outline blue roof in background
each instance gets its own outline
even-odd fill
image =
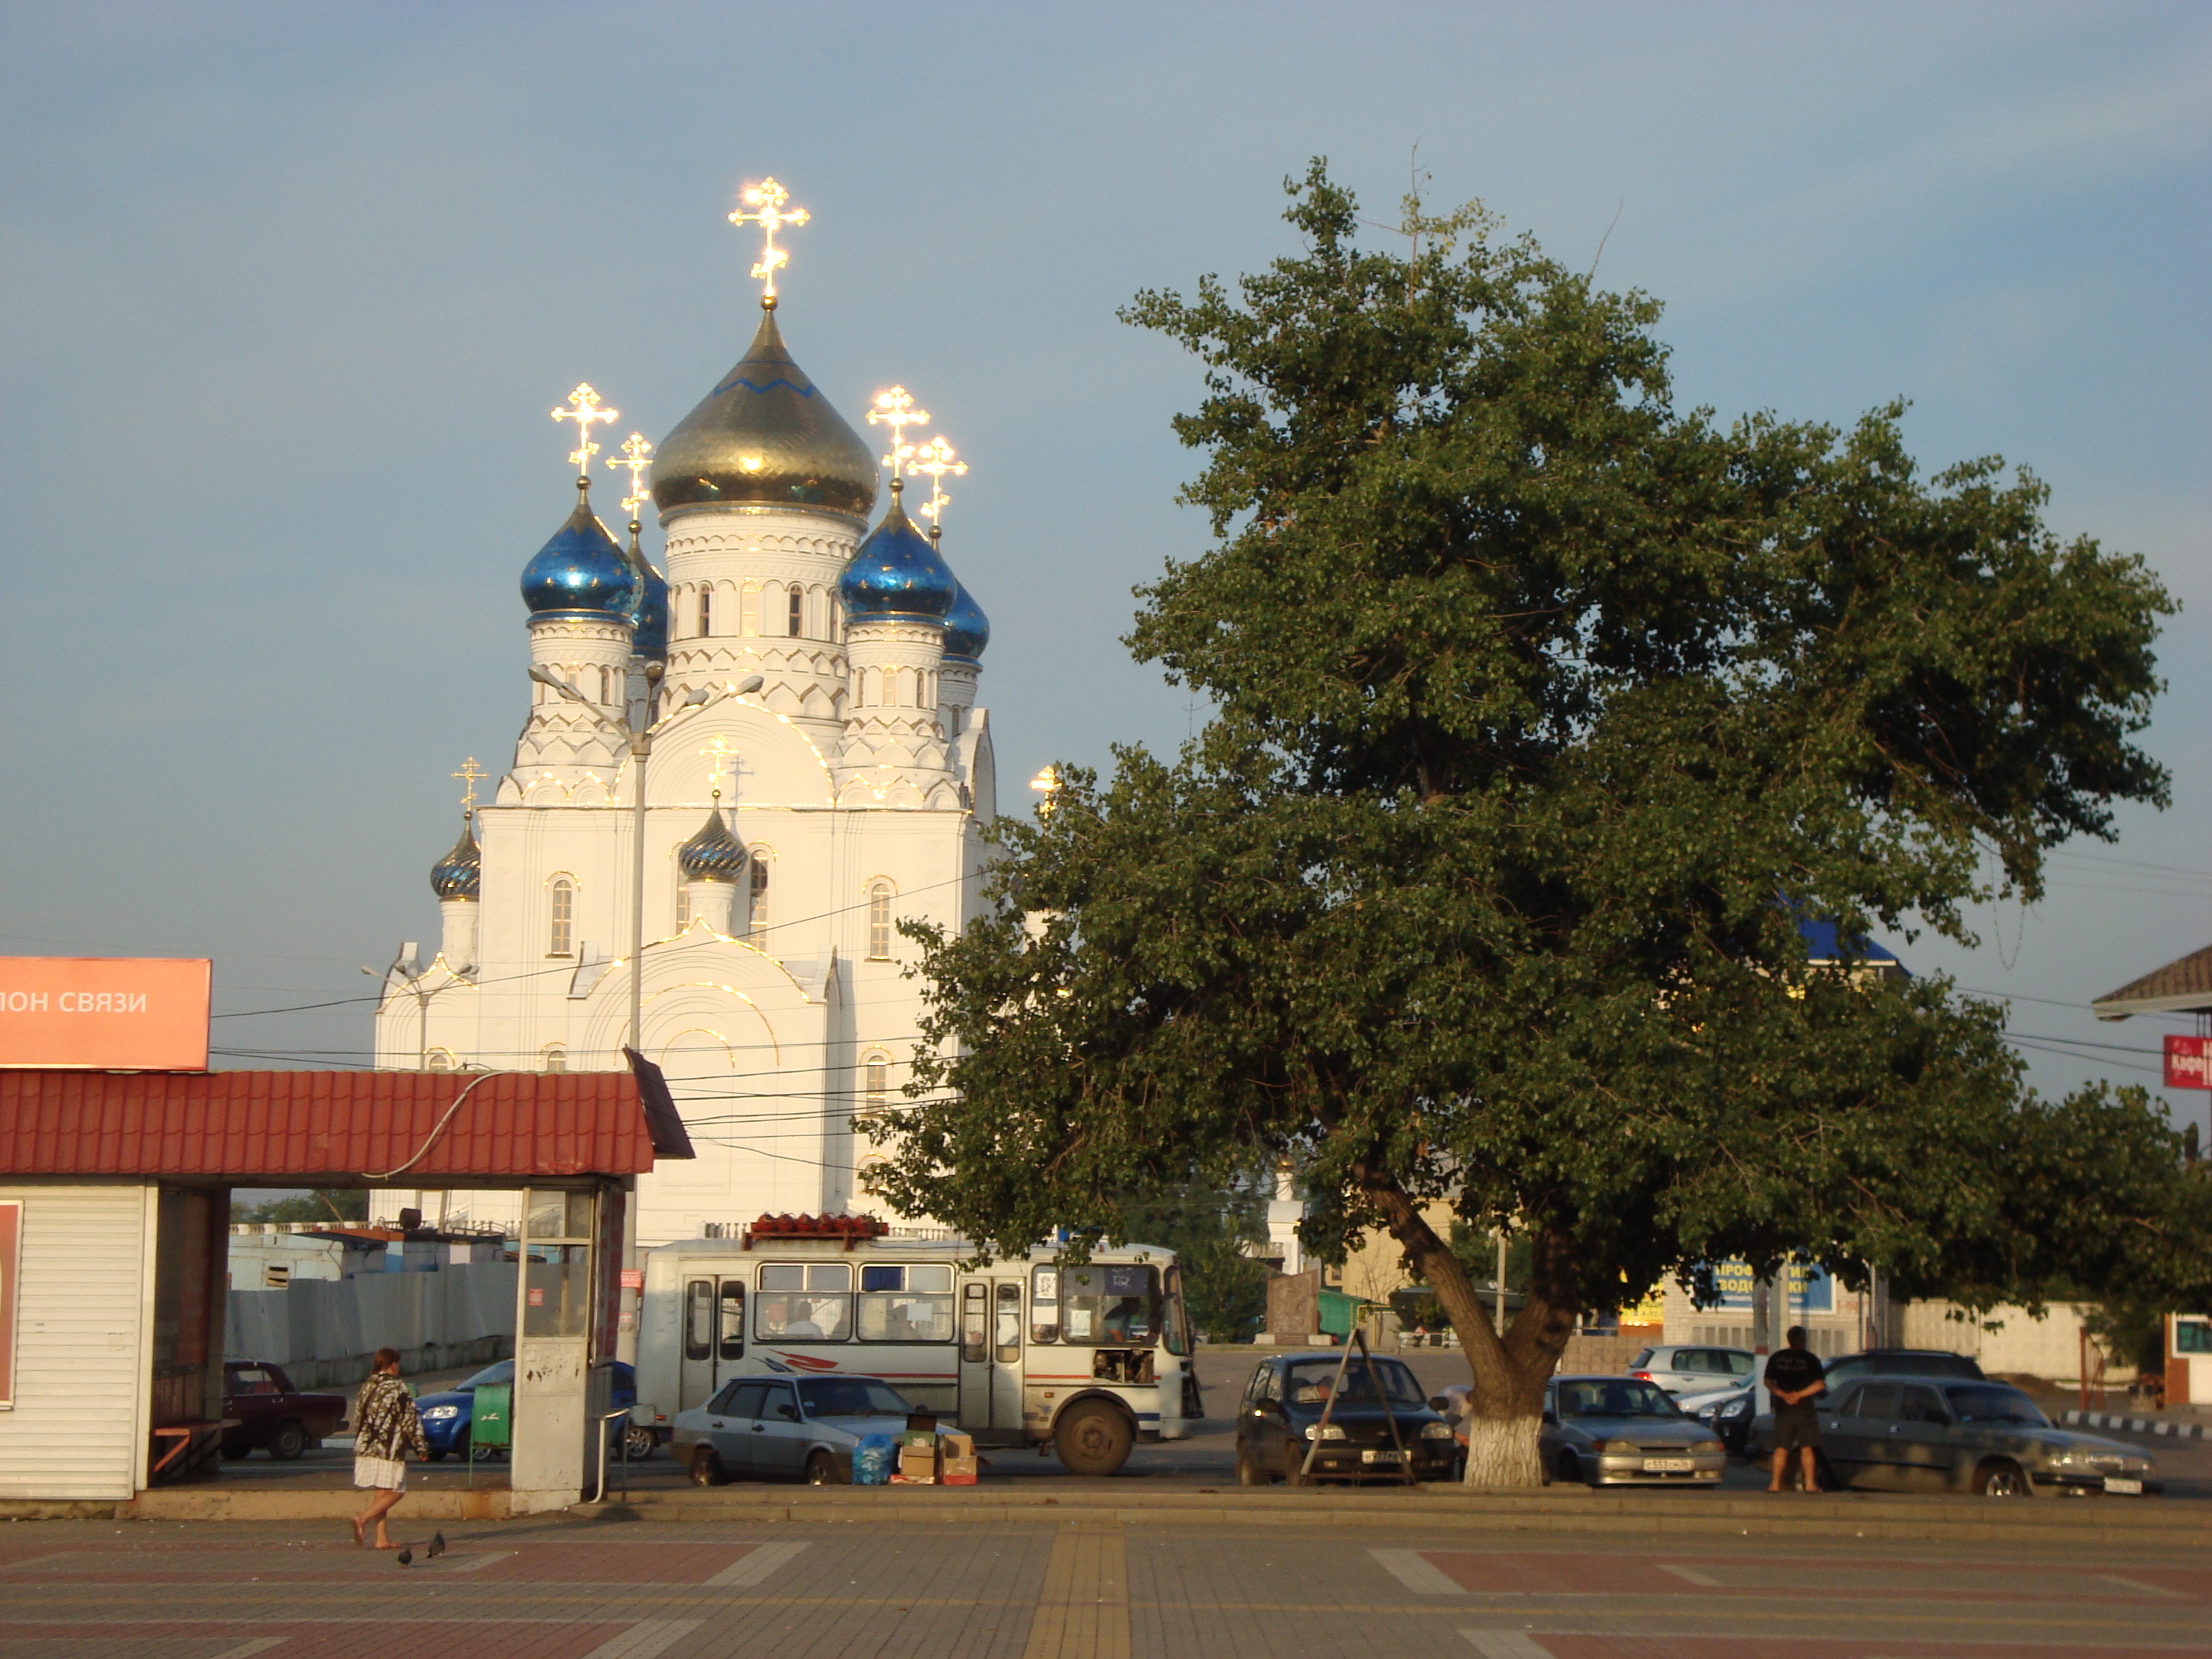
[[[1837,925],[1832,921],[1801,918],[1797,923],[1798,931],[1807,943],[1809,960],[1816,963],[1837,961],[1840,957]],[[1897,964],[1902,971],[1902,965],[1894,954],[1873,939],[1862,938],[1853,942],[1853,954],[1859,960],[1869,963]]]

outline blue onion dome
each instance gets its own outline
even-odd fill
[[[430,873],[430,884],[439,900],[477,901],[480,896],[481,853],[473,834],[472,818],[465,816],[464,828],[454,846],[434,864]]]
[[[744,872],[749,856],[746,848],[729,830],[716,803],[706,824],[678,849],[678,864],[684,880],[735,884]]]
[[[638,580],[635,607],[631,613],[634,654],[648,660],[663,660],[666,658],[669,625],[668,583],[639,550],[633,539],[631,561],[634,574]]]
[[[849,624],[891,619],[943,623],[953,606],[958,589],[956,579],[933,544],[907,517],[901,504],[902,480],[892,480],[892,501],[884,520],[861,542],[840,577],[838,591]]]
[[[629,559],[589,507],[588,480],[579,480],[577,505],[568,518],[526,566],[521,581],[521,592],[532,615],[592,614],[629,620],[636,577]]]
[[[989,621],[970,593],[956,579],[954,602],[945,620],[944,654],[947,659],[980,665],[980,659],[990,640]]]
[[[809,507],[838,512],[865,520],[876,503],[878,474],[874,454],[791,358],[769,307],[745,356],[664,440],[659,448],[651,493],[659,511],[726,503]]]

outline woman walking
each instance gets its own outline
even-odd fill
[[[428,1449],[414,1400],[398,1376],[401,1355],[391,1347],[377,1350],[371,1374],[362,1385],[354,1405],[353,1418],[356,1427],[355,1487],[374,1491],[368,1510],[351,1520],[357,1546],[366,1544],[365,1528],[374,1522],[376,1549],[395,1549],[386,1530],[386,1517],[404,1495],[406,1460],[410,1455],[426,1459]]]

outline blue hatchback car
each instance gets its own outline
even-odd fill
[[[465,1454],[469,1446],[474,1391],[479,1386],[513,1387],[515,1364],[509,1358],[488,1366],[447,1390],[422,1396],[416,1401],[432,1462]],[[627,1364],[613,1362],[612,1407],[625,1407],[634,1405],[637,1397],[634,1369]],[[651,1430],[632,1425],[627,1431],[632,1441],[629,1455],[634,1462],[650,1455],[653,1442]]]

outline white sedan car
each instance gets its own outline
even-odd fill
[[[1752,1379],[1756,1364],[1755,1356],[1748,1351],[1711,1345],[1665,1345],[1644,1348],[1626,1366],[1629,1375],[1656,1383],[1671,1395],[1681,1396],[1742,1386]]]
[[[836,1374],[824,1376],[743,1376],[726,1384],[707,1405],[676,1414],[672,1427],[672,1453],[696,1485],[711,1486],[735,1479],[803,1480],[815,1485],[848,1484],[852,1477],[852,1449],[868,1433],[900,1431],[915,1408],[887,1383],[875,1377]]]

